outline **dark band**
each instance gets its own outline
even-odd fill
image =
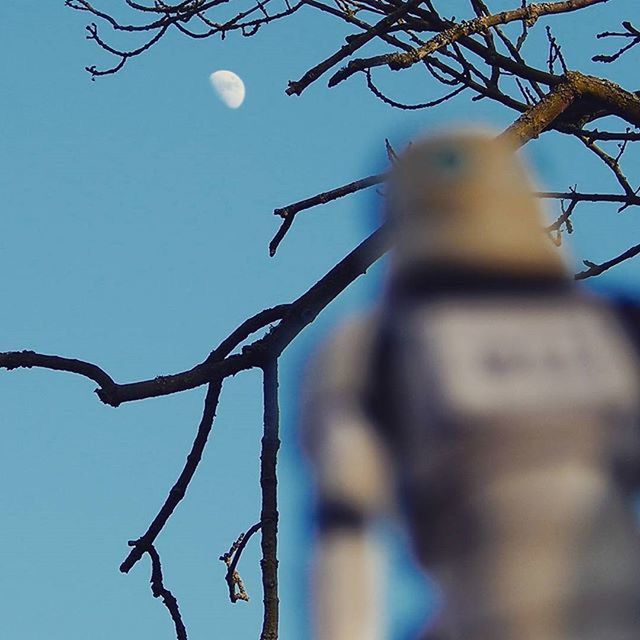
[[[356,507],[339,501],[324,501],[318,505],[316,513],[316,518],[319,530],[323,531],[339,529],[359,529],[363,527],[365,522],[365,517],[362,511]]]

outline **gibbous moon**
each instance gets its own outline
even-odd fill
[[[212,73],[209,78],[211,84],[222,102],[228,107],[232,109],[236,109],[242,105],[245,97],[245,87],[243,82],[239,76],[232,72],[227,70],[219,70]]]

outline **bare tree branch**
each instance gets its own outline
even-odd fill
[[[575,280],[580,280],[600,275],[601,274],[611,268],[640,254],[640,244],[634,246],[615,257],[600,264],[597,264],[587,260],[583,261],[587,269],[575,275]]]
[[[174,595],[164,585],[160,557],[154,546],[150,544],[145,551],[151,559],[152,569],[150,582],[152,594],[154,598],[161,598],[170,615],[175,627],[176,636],[177,640],[187,640],[187,632],[180,613],[178,603]]]
[[[127,574],[153,544],[177,506],[183,499],[200,462],[212,427],[222,385],[222,379],[210,382],[205,401],[204,410],[197,433],[183,469],[181,473],[171,489],[165,502],[145,533],[139,539],[128,542],[132,548],[127,557],[120,566],[120,571]]]
[[[163,38],[171,27],[191,38],[201,39],[219,35],[224,38],[229,31],[239,31],[245,36],[254,35],[261,26],[291,15],[306,3],[302,0],[293,5],[284,0],[286,9],[270,14],[264,8],[272,0],[255,0],[249,9],[239,12],[229,20],[217,22],[207,17],[206,12],[229,2],[229,0],[191,0],[173,5],[157,1],[152,8],[129,0],[124,0],[126,5],[137,12],[152,17],[151,21],[136,25],[121,22],[105,11],[100,10],[87,0],[65,0],[65,5],[70,8],[87,13],[104,22],[115,32],[141,33],[155,32],[143,45],[127,50],[116,49],[99,35],[97,25],[91,22],[87,27],[88,39],[95,41],[100,48],[118,58],[118,63],[105,69],[99,69],[94,65],[85,67],[93,79],[102,76],[115,74],[123,68],[127,60],[140,55],[151,48]],[[196,31],[185,26],[193,20],[207,28],[203,31]],[[259,18],[246,19],[257,13],[261,14]]]
[[[628,196],[625,194],[612,194],[590,193],[584,193],[571,191],[569,192],[537,192],[538,198],[568,200],[579,202],[592,202],[590,203],[603,202],[620,203],[629,206],[640,206],[640,196]]]
[[[602,160],[607,167],[611,170],[619,184],[629,198],[635,198],[637,191],[632,188],[623,172],[619,162],[621,156],[625,148],[626,142],[622,145],[620,154],[614,158],[605,151],[586,135],[578,135],[578,137],[585,146]]]
[[[640,132],[633,132],[628,128],[626,132],[613,132],[594,130],[589,130],[583,129],[582,132],[587,138],[591,140],[614,141],[629,141],[631,142],[640,141]]]
[[[299,212],[316,206],[320,204],[324,204],[380,183],[384,180],[384,174],[378,174],[361,179],[297,202],[282,208],[274,209],[274,214],[284,219],[284,220],[277,232],[269,244],[269,253],[273,258],[279,245],[292,225],[295,217]]]
[[[186,391],[261,365],[266,357],[278,356],[303,329],[314,320],[317,315],[354,280],[361,275],[386,251],[388,240],[384,229],[380,229],[366,239],[305,293],[289,305],[276,307],[279,313],[286,307],[287,312],[280,323],[264,337],[245,347],[240,355],[228,355],[214,350],[206,360],[187,371],[133,383],[121,384],[110,382],[108,386],[100,387],[96,392],[104,403],[116,407],[123,403]],[[44,356],[28,351],[0,353],[0,368],[7,368],[7,362],[12,369],[25,366],[30,367],[35,366],[78,373],[76,365],[77,361],[55,356]],[[256,318],[272,317],[273,310],[267,310],[240,325],[260,324]],[[82,363],[101,371],[98,366]],[[72,363],[70,369],[66,368],[66,363]]]
[[[565,205],[565,200],[563,199],[560,204],[562,213],[557,219],[557,220],[546,228],[548,234],[556,246],[560,246],[562,241],[562,226],[565,226],[567,233],[571,234],[573,231],[573,225],[571,221],[571,217],[580,200],[574,199],[570,200],[568,205]]]
[[[116,407],[122,402],[134,400],[138,398],[119,399],[119,388],[127,385],[119,385],[103,370],[95,364],[63,357],[40,354],[30,350],[0,353],[0,368],[12,369],[37,367],[80,374],[98,383],[100,387],[95,391],[104,403]],[[225,359],[228,354],[252,334],[273,322],[281,319],[290,311],[290,305],[284,304],[263,311],[247,319],[214,349],[204,362],[190,370],[176,376],[184,376],[183,384],[188,388],[193,376],[200,374],[202,369],[219,363]],[[161,391],[172,393],[162,381],[166,378],[159,377],[153,380],[151,385],[157,393],[152,392],[147,397],[168,394]],[[239,371],[230,366],[229,370],[231,375]],[[206,383],[206,378],[195,386]],[[168,376],[168,380],[174,380],[174,376]],[[212,372],[221,374],[217,369]]]
[[[261,513],[262,533],[261,545],[262,549],[261,569],[262,573],[264,614],[260,640],[277,640],[279,619],[277,538],[278,524],[277,495],[277,454],[280,446],[279,431],[278,380],[278,365],[276,357],[265,360],[263,367],[264,427],[262,440],[260,476],[260,483],[262,495],[262,509]]]
[[[565,82],[554,87],[551,92],[517,119],[502,135],[511,138],[521,146],[544,131],[563,114],[566,110],[578,97],[578,93],[570,82]]]
[[[573,11],[604,2],[609,0],[568,0],[564,2],[532,4],[516,9],[482,17],[456,25],[432,38],[423,46],[411,52],[403,53],[392,53],[365,59],[354,60],[331,77],[329,81],[329,86],[334,86],[348,78],[356,72],[377,66],[386,66],[395,71],[409,67],[423,59],[427,56],[465,36],[485,31],[493,26],[520,20],[531,26],[542,16]]]
[[[621,23],[625,31],[623,32],[603,32],[598,34],[596,38],[613,38],[620,37],[630,40],[627,44],[622,46],[618,51],[610,55],[601,54],[595,56],[591,59],[596,62],[611,63],[615,61],[627,52],[640,43],[640,30],[637,28],[629,21],[625,21]]]
[[[431,101],[412,105],[401,103],[389,98],[373,83],[370,70],[367,68],[366,73],[367,85],[370,91],[383,102],[393,107],[403,110],[420,110],[435,107],[449,100],[468,88],[464,84],[441,97]]]
[[[31,368],[35,367],[78,374],[96,382],[101,389],[109,389],[117,385],[113,379],[102,369],[96,365],[85,361],[57,356],[40,354],[30,350],[0,353],[0,367],[9,370],[20,368]]]
[[[228,551],[218,558],[227,565],[227,571],[225,575],[225,580],[228,586],[230,602],[235,603],[240,600],[245,601],[249,600],[243,581],[237,570],[237,566],[244,550],[248,542],[255,533],[262,527],[262,523],[260,522],[255,524],[237,538]]]
[[[378,35],[384,32],[393,24],[399,20],[405,15],[420,4],[424,0],[410,0],[384,18],[373,27],[362,34],[353,38],[337,52],[307,72],[301,79],[296,82],[290,82],[286,92],[288,95],[299,94],[314,81],[337,63],[346,58]]]

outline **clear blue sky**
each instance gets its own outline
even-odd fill
[[[83,65],[109,62],[84,36],[86,16],[64,8],[62,0],[1,0],[0,21],[2,96],[0,103],[0,300],[0,350],[31,349],[95,361],[121,383],[177,371],[194,365],[244,318],[267,306],[294,299],[364,237],[378,203],[373,191],[301,215],[274,260],[267,256],[267,244],[278,225],[272,209],[368,174],[384,165],[384,137],[400,146],[416,132],[472,117],[502,128],[513,117],[487,103],[469,103],[465,96],[442,109],[413,113],[394,111],[368,95],[359,76],[329,92],[322,81],[299,98],[284,96],[285,84],[341,45],[343,27],[310,11],[262,30],[257,37],[196,42],[173,36],[114,76],[91,82]],[[126,577],[117,571],[131,539],[143,533],[183,464],[201,412],[204,390],[111,408],[96,400],[93,384],[77,376],[34,370],[0,373],[0,465],[4,485],[0,497],[0,613],[6,635],[17,640],[173,638],[173,628],[161,603],[150,596],[147,558]],[[164,562],[166,584],[178,598],[191,638],[257,638],[262,611],[257,538],[248,547],[240,567],[252,601],[230,605],[218,557],[241,532],[259,519],[258,459],[261,428],[260,375],[252,371],[226,381],[210,445],[187,497],[156,544]],[[305,638],[308,620],[306,568],[310,537],[308,484],[294,428],[299,367],[314,342],[345,315],[367,303],[380,269],[358,283],[288,350],[281,364],[282,440],[280,472],[282,638]],[[574,253],[596,261],[609,258],[638,240],[637,210],[617,216],[612,206],[577,209]],[[610,177],[572,143],[541,141],[527,151],[549,188],[615,189]],[[570,66],[579,66],[599,49],[589,35],[634,15],[635,0],[620,0],[564,21],[562,35]],[[425,594],[398,569],[392,591],[392,625],[399,639],[413,623],[409,612]],[[235,112],[219,104],[207,81],[215,69],[232,69],[245,80],[246,103]],[[394,75],[384,83],[398,98],[424,97],[427,82]],[[602,283],[637,291],[638,261],[615,269]],[[615,68],[621,79],[635,71],[628,59]],[[520,2],[493,2],[496,10]]]

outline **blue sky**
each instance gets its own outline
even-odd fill
[[[384,164],[384,137],[400,147],[417,132],[472,118],[503,128],[513,117],[487,103],[470,103],[463,97],[438,110],[411,113],[392,110],[367,93],[359,76],[329,92],[322,81],[297,98],[284,95],[285,84],[340,46],[345,33],[341,25],[309,11],[292,20],[268,26],[255,37],[195,42],[173,36],[114,76],[91,82],[83,66],[110,62],[84,36],[85,16],[64,8],[62,0],[3,0],[0,12],[2,95],[0,102],[0,188],[3,204],[0,225],[0,350],[32,349],[95,361],[120,383],[181,370],[199,361],[243,319],[265,307],[295,299],[366,234],[379,201],[372,191],[301,215],[274,260],[268,257],[266,245],[278,226],[272,209],[379,170]],[[117,570],[127,551],[126,541],[142,534],[180,470],[200,416],[204,390],[111,408],[95,399],[92,383],[74,376],[35,370],[0,374],[0,465],[2,469],[0,575],[4,628],[16,640],[175,637],[164,607],[150,596],[146,558],[126,577]],[[256,638],[262,616],[257,539],[249,545],[240,567],[252,601],[231,605],[227,599],[223,565],[217,559],[241,531],[257,521],[259,512],[258,461],[261,426],[260,375],[252,371],[226,381],[212,438],[190,492],[156,545],[163,557],[166,584],[178,598],[191,638]],[[344,316],[368,303],[381,272],[379,267],[340,298],[286,353],[281,363],[282,449],[280,472],[282,638],[305,638],[309,612],[305,573],[310,541],[308,480],[298,450],[294,415],[300,366],[312,345]],[[610,177],[572,143],[542,139],[527,150],[541,178],[549,188],[615,189]],[[638,240],[637,211],[617,215],[611,206],[578,209],[574,253],[596,261],[611,257]],[[601,49],[588,35],[631,16],[634,0],[601,6],[567,21],[558,32],[575,68]],[[426,596],[418,583],[396,568],[392,592],[392,625],[398,638],[412,625],[414,606]],[[233,112],[218,102],[207,80],[215,69],[231,69],[242,77],[248,90],[245,105]],[[422,78],[395,74],[381,81],[399,99],[423,98],[430,85]],[[616,268],[601,284],[637,292],[638,262]],[[611,70],[621,80],[632,72],[630,59]],[[520,3],[494,2],[496,10]]]

